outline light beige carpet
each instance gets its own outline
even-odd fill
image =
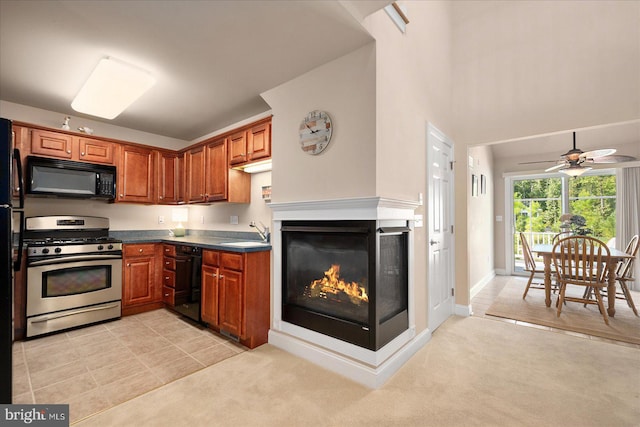
[[[544,427],[637,426],[640,419],[640,348],[552,332],[479,317],[452,317],[433,333],[432,339],[421,349],[380,389],[372,390],[267,344],[225,360],[80,422],[76,426],[122,427],[135,426],[171,427],[230,426],[292,427],[303,426],[325,427],[418,426],[475,426]]]
[[[544,290],[530,289],[524,301],[522,297],[526,283],[519,280],[511,280],[504,288],[486,313],[488,315],[517,320],[540,325],[636,344],[640,344],[640,317],[635,316],[624,300],[616,300],[616,312],[615,317],[609,319],[609,325],[606,325],[596,305],[589,305],[585,307],[581,303],[567,302],[558,318],[555,305],[557,298],[557,294],[552,294],[552,302],[551,307],[546,307],[544,301]],[[640,301],[640,293],[632,291],[632,296],[637,308]],[[583,288],[576,287],[575,289],[568,289],[566,294],[582,292]]]

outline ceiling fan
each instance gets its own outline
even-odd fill
[[[591,169],[589,166],[584,166],[584,164],[601,164],[625,162],[635,160],[633,156],[619,155],[613,155],[617,149],[601,149],[584,152],[576,147],[576,133],[573,131],[573,148],[565,153],[561,155],[562,159],[557,161],[555,165],[545,170],[545,172],[558,171],[571,176],[578,176]],[[525,162],[519,164],[547,163],[552,161],[539,161],[537,162]]]

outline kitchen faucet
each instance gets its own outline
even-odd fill
[[[249,225],[250,225],[250,227],[256,228],[256,230],[262,239],[265,243],[269,242],[270,236],[269,228],[265,226],[261,221],[260,224],[262,227],[262,231],[261,228],[254,222],[256,221],[251,221]]]

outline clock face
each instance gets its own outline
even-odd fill
[[[299,137],[301,148],[305,153],[315,155],[321,153],[328,145],[331,139],[332,133],[332,125],[331,120],[326,112],[316,110],[309,113],[301,122],[299,130]]]

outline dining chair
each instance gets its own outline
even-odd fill
[[[628,287],[627,282],[636,280],[633,276],[635,257],[636,259],[640,246],[640,238],[638,235],[634,235],[630,240],[625,249],[625,253],[631,256],[619,262],[616,268],[616,281],[620,284],[619,289],[616,289],[616,298],[625,300],[636,316],[639,316]],[[592,293],[592,289],[588,288],[585,295],[590,298]],[[605,287],[603,294],[608,297],[606,288]]]
[[[535,289],[544,289],[544,283],[537,282],[532,284],[535,273],[544,273],[544,269],[541,269],[537,267],[536,263],[531,250],[524,233],[519,232],[525,264],[525,271],[531,272],[524,292],[522,298],[525,299],[530,288],[532,287]]]
[[[606,324],[609,324],[608,315],[603,303],[601,289],[608,287],[608,269],[606,261],[610,255],[609,249],[605,243],[595,238],[587,236],[570,236],[558,240],[553,246],[552,255],[554,265],[556,272],[556,279],[560,288],[557,304],[557,316],[559,317],[565,301],[589,304],[597,304]],[[591,288],[596,300],[591,299],[582,292],[582,297],[566,295],[568,285],[582,286],[587,288]]]
[[[563,231],[558,233],[553,236],[552,240],[552,244],[555,244],[559,239],[571,236],[573,235],[573,232],[569,230],[565,231]]]

